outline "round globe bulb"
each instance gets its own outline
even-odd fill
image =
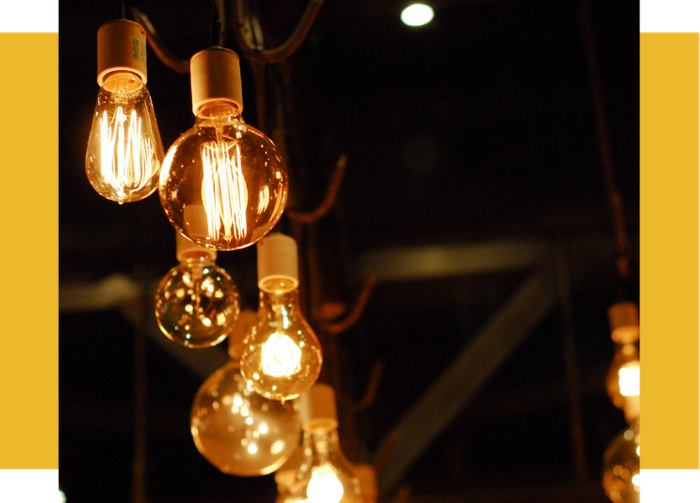
[[[603,462],[603,472],[602,483],[608,497],[612,502],[636,503],[640,502],[640,458],[639,423],[635,421],[630,427],[614,438],[604,453]]]
[[[271,140],[261,132],[246,124],[235,106],[225,103],[215,103],[200,112],[193,127],[178,138],[167,152],[160,175],[159,192],[162,205],[169,220],[178,231],[198,245],[219,250],[234,250],[252,245],[266,235],[275,225],[284,211],[288,192],[286,166]],[[207,225],[198,224],[203,217]]]
[[[191,413],[191,432],[198,451],[210,462],[224,473],[240,476],[257,476],[272,473],[285,463],[299,445],[301,427],[296,409],[291,402],[283,403],[266,399],[249,389],[239,371],[239,362],[232,360],[207,379],[196,394]]]
[[[98,193],[104,197],[120,204],[141,200],[153,193],[158,186],[159,174],[164,154],[161,140],[149,92],[140,77],[129,71],[116,71],[106,77],[98,94],[86,154],[86,171],[88,180]]]
[[[184,346],[192,348],[201,348],[213,346],[224,340],[232,330],[240,311],[239,294],[233,281],[226,271],[215,264],[207,254],[201,254],[183,260],[180,264],[169,271],[159,284],[156,295],[156,317],[160,328],[167,337]]]

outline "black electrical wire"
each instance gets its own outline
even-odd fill
[[[126,13],[125,0],[120,0],[119,2],[117,16],[121,19],[127,19],[126,17]]]
[[[222,24],[221,15],[217,4],[217,0],[211,0],[211,4],[212,10],[210,27],[209,38],[209,46],[219,46],[223,44],[222,39]]]

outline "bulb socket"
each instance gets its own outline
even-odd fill
[[[196,236],[208,235],[208,226],[206,213],[202,204],[192,204],[184,207],[184,224],[188,234]],[[196,253],[199,254],[208,254],[212,260],[216,260],[217,255],[216,250],[204,247],[193,242],[177,233],[176,239],[177,249],[177,259],[181,261],[185,260],[188,255]]]
[[[216,260],[217,256],[216,250],[206,248],[194,243],[177,232],[176,235],[176,256],[178,261],[182,262],[191,257],[198,256],[207,256],[212,260]]]
[[[611,330],[611,337],[613,341],[619,344],[628,344],[636,342],[640,338],[639,315],[637,307],[633,302],[621,302],[609,307],[608,314]]]
[[[312,433],[325,432],[329,432],[338,428],[338,424],[334,389],[331,386],[323,383],[315,383],[312,387],[300,395],[298,400],[299,410],[299,415],[302,425],[302,430]]]
[[[144,84],[147,84],[146,49],[146,35],[142,26],[135,22],[123,19],[117,19],[104,24],[98,29],[97,38],[97,83],[101,88],[108,74],[118,71],[127,71],[138,75]]]
[[[280,293],[291,292],[299,287],[297,246],[295,241],[292,237],[279,233],[271,233],[257,243],[258,265],[258,285],[261,290],[268,293]]]
[[[242,89],[239,57],[234,51],[221,47],[212,47],[194,54],[190,61],[190,70],[193,114],[197,116],[208,103],[219,102],[229,103],[237,107],[239,114],[243,109]]]

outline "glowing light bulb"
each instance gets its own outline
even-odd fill
[[[303,501],[309,503],[359,503],[363,501],[359,479],[355,474],[350,464],[344,456],[340,448],[337,431],[337,417],[333,388],[324,384],[316,384],[299,398],[300,415],[304,432],[304,457],[297,467],[294,477],[286,477],[281,487],[285,494],[284,503],[290,503],[294,501]]]
[[[178,257],[180,264],[169,271],[159,284],[155,297],[156,303],[155,313],[161,331],[170,339],[184,346],[192,348],[210,347],[223,341],[233,329],[240,311],[239,295],[233,280],[225,270],[215,264],[216,252],[193,244],[178,235]]]
[[[635,503],[640,502],[640,485],[639,424],[636,420],[630,427],[614,438],[604,453],[603,462],[603,472],[602,483],[608,497],[612,502]]]
[[[293,402],[283,403],[266,399],[248,388],[239,370],[239,363],[235,358],[240,350],[240,341],[245,330],[239,331],[242,325],[251,323],[242,312],[241,321],[232,334],[229,354],[234,356],[230,362],[207,379],[200,388],[194,400],[191,415],[191,432],[197,449],[210,462],[224,473],[241,476],[257,476],[272,473],[285,463],[298,447],[302,428]],[[254,322],[256,313],[251,313]]]
[[[632,422],[639,417],[640,371],[639,353],[635,343],[618,346],[612,365],[608,371],[606,378],[606,385],[608,393],[611,399],[616,406],[624,411],[628,422]]]
[[[125,20],[116,20],[102,26],[98,32],[98,83],[101,87],[97,99],[86,154],[86,171],[89,182],[103,197],[120,203],[138,201],[152,194],[158,186],[159,174],[164,153],[150,95],[146,86],[146,38],[142,28],[136,23]]]
[[[271,140],[261,132],[245,124],[241,115],[242,106],[240,75],[238,56],[231,50],[220,48],[211,48],[193,55],[191,62],[191,76],[193,109],[196,119],[194,127],[181,135],[167,152],[160,175],[159,192],[164,211],[175,228],[193,242],[205,247],[221,250],[232,250],[246,247],[258,241],[272,229],[283,213],[288,193],[288,184],[285,164]],[[203,227],[193,224],[194,213],[203,213],[206,223]]]
[[[433,18],[434,14],[433,10],[430,6],[423,4],[412,4],[401,11],[401,19],[403,23],[409,26],[421,26],[430,22]]]
[[[319,375],[322,363],[322,353],[319,341],[311,328],[302,315],[298,303],[297,255],[295,242],[291,237],[273,233],[258,244],[258,271],[260,291],[260,301],[257,324],[253,325],[244,340],[241,358],[241,371],[251,388],[267,398],[278,400],[293,399],[313,385]]]

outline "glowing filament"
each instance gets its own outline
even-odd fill
[[[214,141],[204,143],[201,152],[204,173],[202,184],[202,191],[203,203],[207,217],[208,233],[213,240],[219,240],[223,237],[227,242],[243,239],[247,234],[246,208],[248,203],[247,185],[242,172],[240,146],[234,143],[235,152],[234,157],[230,156],[231,142]]]
[[[269,205],[270,199],[270,194],[268,185],[264,185],[259,192],[259,198],[257,212],[258,215],[262,214],[266,210]]]
[[[343,488],[342,484],[338,479],[335,471],[331,465],[324,465],[313,469],[312,476],[307,488],[307,496],[309,502],[317,503],[339,503],[343,495]]]
[[[300,348],[296,345],[292,339],[285,335],[281,335],[275,332],[268,338],[267,342],[262,344],[262,369],[265,374],[274,377],[288,377],[299,371],[302,352]]]
[[[153,146],[149,138],[142,136],[142,120],[133,109],[128,116],[121,107],[117,107],[116,111],[111,120],[107,112],[103,112],[100,122],[101,177],[123,197],[129,192],[135,192],[143,188],[148,182],[153,169],[152,165]]]
[[[640,371],[639,362],[631,362],[621,367],[619,371],[619,381],[620,393],[624,396],[634,396],[640,394]]]

